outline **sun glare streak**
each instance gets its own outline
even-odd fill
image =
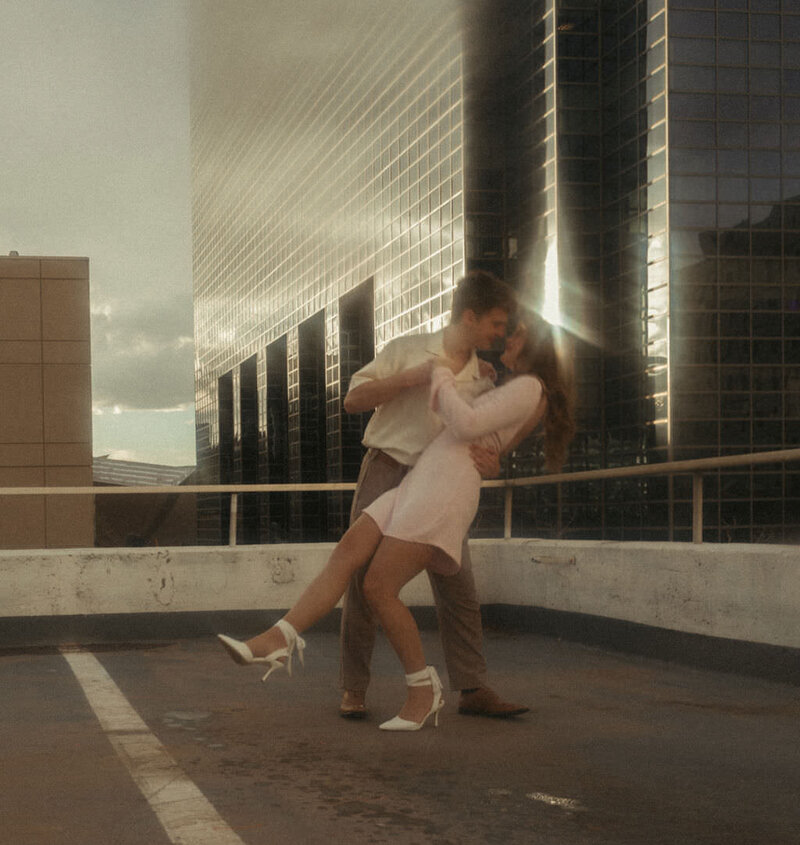
[[[545,260],[544,285],[544,294],[541,317],[554,326],[559,328],[562,324],[562,318],[560,304],[560,280],[557,239],[553,238],[550,242]]]

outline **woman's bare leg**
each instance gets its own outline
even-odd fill
[[[433,550],[429,545],[404,541],[389,537],[384,537],[374,555],[364,582],[364,593],[408,675],[426,668],[426,661],[417,625],[410,611],[399,598],[399,592],[405,584],[425,569],[431,558]],[[426,716],[433,702],[433,688],[429,686],[417,687],[407,687],[407,700],[399,714],[402,718],[418,722]]]
[[[299,633],[307,629],[333,609],[345,590],[354,572],[367,563],[381,542],[382,535],[375,522],[368,515],[361,515],[348,530],[334,549],[325,567],[309,585],[292,608],[284,617]],[[285,640],[280,630],[273,627],[246,642],[254,656],[263,656],[286,645]]]

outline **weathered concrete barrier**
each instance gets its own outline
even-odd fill
[[[479,596],[484,605],[540,609],[622,621],[673,631],[796,649],[800,647],[800,548],[772,545],[611,542],[562,542],[515,539],[473,541],[471,545]],[[0,620],[43,618],[240,611],[288,608],[325,563],[332,547],[329,543],[226,547],[187,547],[104,550],[0,551]],[[432,604],[427,580],[420,577],[406,587],[403,597],[410,605],[424,607]]]

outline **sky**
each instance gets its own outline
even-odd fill
[[[0,254],[84,256],[90,259],[93,395],[93,453],[120,459],[179,465],[195,464],[191,242],[187,0],[0,0],[4,36],[0,60]]]

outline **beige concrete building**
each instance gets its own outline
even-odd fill
[[[15,256],[0,257],[0,487],[92,486],[89,259]],[[0,496],[0,548],[55,548],[92,546],[94,542],[94,500],[88,496]]]

